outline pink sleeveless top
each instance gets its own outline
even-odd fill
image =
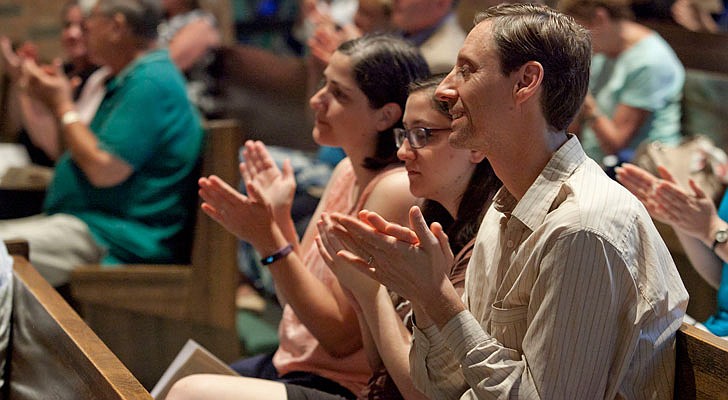
[[[285,305],[278,331],[280,343],[272,361],[280,375],[295,371],[310,372],[334,381],[356,394],[362,390],[371,376],[372,372],[368,364],[364,351],[360,349],[346,357],[336,358],[328,354],[320,345],[318,341],[300,321],[290,306]],[[364,188],[358,199],[352,199],[356,180],[350,159],[345,158],[338,165],[317,210],[329,213],[336,212],[355,216],[362,208],[374,188],[383,177],[396,173],[406,173],[403,167],[391,168],[380,173]],[[308,268],[310,272],[330,288],[336,281],[336,277],[329,269],[320,255],[314,240],[316,233],[316,222],[312,219],[301,241],[300,250],[303,264]]]

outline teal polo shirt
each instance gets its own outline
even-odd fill
[[[185,262],[189,256],[189,242],[186,229],[190,227],[196,204],[197,165],[201,154],[203,132],[197,110],[188,100],[183,77],[172,62],[166,50],[154,50],[137,59],[107,83],[107,92],[90,126],[91,131],[98,137],[100,148],[123,160],[133,167],[133,173],[127,180],[113,187],[103,188],[94,187],[66,151],[57,162],[54,178],[49,188],[44,206],[46,214],[64,213],[76,216],[87,224],[95,240],[109,251],[103,262],[108,264],[136,262],[159,263],[172,263]]]

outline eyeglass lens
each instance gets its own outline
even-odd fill
[[[412,128],[407,130],[399,128],[394,130],[395,136],[395,140],[397,147],[401,147],[403,145],[405,137],[409,141],[409,145],[413,148],[421,148],[425,146],[427,141],[427,128]]]

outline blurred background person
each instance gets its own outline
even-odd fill
[[[214,60],[214,50],[221,45],[221,36],[217,20],[213,14],[202,9],[198,0],[161,0],[165,18],[158,28],[158,46],[168,48],[172,60],[184,74],[187,80],[187,90],[190,98],[206,116],[214,116],[220,111],[214,95],[215,81],[208,71]]]
[[[53,179],[48,189],[42,214],[26,218],[0,221],[0,238],[21,237],[29,242],[34,266],[55,287],[68,282],[71,270],[80,265],[90,263],[114,264],[123,263],[185,263],[189,261],[190,234],[196,202],[195,183],[203,136],[198,113],[186,95],[183,78],[165,50],[156,48],[157,29],[162,13],[157,0],[98,0],[85,22],[89,55],[109,69],[111,78],[106,83],[106,93],[90,124],[82,121],[73,99],[73,86],[59,65],[41,66],[31,59],[23,60],[18,86],[44,105],[57,121],[65,148],[55,165]]]
[[[457,2],[453,0],[393,0],[392,17],[392,24],[402,33],[403,37],[418,46],[428,63],[433,74],[449,72],[455,63],[458,51],[465,38],[465,33],[459,24],[454,10]]]
[[[52,166],[63,150],[59,142],[57,122],[53,115],[49,114],[42,104],[28,96],[26,92],[18,90],[17,84],[20,74],[21,63],[24,58],[37,60],[32,43],[26,43],[16,51],[12,49],[11,41],[7,38],[2,38],[0,44],[3,69],[10,78],[11,86],[11,97],[16,105],[15,110],[19,115],[22,126],[18,133],[18,141],[25,146],[33,163],[48,166]],[[96,62],[89,55],[86,44],[84,26],[84,15],[89,9],[84,9],[79,1],[73,0],[64,4],[61,13],[62,24],[61,37],[61,46],[64,52],[63,71],[72,81],[74,86],[73,95],[79,114],[84,122],[90,122],[105,92],[104,83],[108,75],[108,69],[100,69]]]
[[[391,23],[390,28],[418,47],[427,61],[432,73],[442,73],[449,72],[455,62],[457,55],[457,50],[463,43],[466,34],[461,27],[455,14],[456,0],[391,0]],[[309,43],[313,55],[320,63],[325,64],[327,58],[338,44],[357,35],[356,30],[338,29],[323,25],[313,36]]]
[[[323,70],[326,66],[330,57],[339,45],[345,41],[350,40],[368,33],[381,32],[389,32],[393,30],[391,22],[392,0],[360,0],[355,13],[351,22],[344,24],[337,23],[332,17],[320,12],[312,14],[311,18],[314,28],[307,40],[310,57],[307,60],[309,71],[309,84],[317,84]]]
[[[301,43],[305,44],[311,36],[319,24],[324,20],[339,27],[343,27],[352,24],[353,17],[359,5],[358,0],[300,0],[300,11],[298,24],[294,28],[294,34]]]
[[[563,0],[558,3],[559,10],[573,17],[591,32],[594,53],[590,76],[589,91],[579,114],[568,131],[577,133],[588,156],[603,164],[606,156],[616,155],[619,162],[631,160],[634,151],[641,142],[647,140],[675,144],[681,140],[680,124],[682,91],[685,79],[685,70],[670,46],[654,31],[632,20],[632,13],[627,0]],[[616,163],[608,160],[607,164],[612,165]]]
[[[653,218],[668,225],[673,228],[692,265],[701,277],[711,286],[717,290],[717,310],[705,321],[701,323],[686,315],[685,321],[728,340],[728,194],[724,195],[717,210],[712,199],[708,197],[694,181],[689,181],[690,189],[680,187],[667,169],[659,166],[660,179],[643,169],[631,164],[626,164],[617,169],[617,179],[643,203]]]

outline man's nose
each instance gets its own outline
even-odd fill
[[[453,103],[454,104],[458,96],[457,91],[455,87],[455,82],[456,66],[441,82],[436,89],[435,93],[435,97],[439,100],[447,102],[451,107]]]

